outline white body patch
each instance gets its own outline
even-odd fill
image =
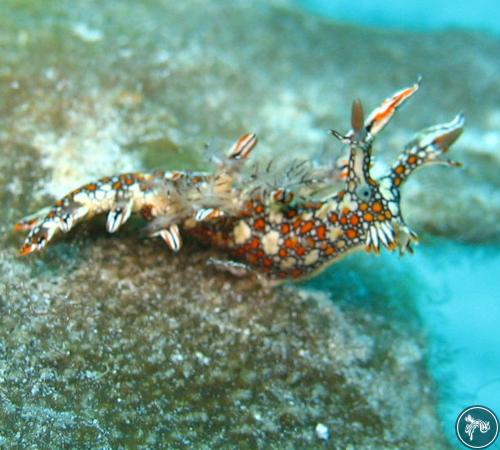
[[[266,254],[270,255],[274,255],[278,253],[279,249],[279,244],[278,246],[280,234],[276,231],[274,230],[269,232],[262,238],[262,245],[264,250]]]
[[[268,217],[269,217],[269,221],[272,223],[276,223],[278,224],[282,222],[283,218],[283,214],[280,212],[275,212],[271,210]]]
[[[343,235],[343,232],[341,228],[339,227],[335,227],[330,231],[328,235],[328,239],[331,241],[335,241],[336,240]]]
[[[392,200],[395,198],[394,197],[390,189],[391,185],[391,180],[387,178],[386,178],[380,183],[379,188],[380,192],[383,198],[387,200]]]
[[[393,216],[397,216],[399,213],[399,209],[397,203],[393,201],[389,201],[388,203],[388,207]]]
[[[320,250],[316,249],[312,251],[305,257],[304,262],[305,265],[311,265],[315,263],[318,260],[319,256],[319,251]]]
[[[333,201],[327,201],[316,213],[316,217],[321,220],[322,220],[326,219],[327,215],[337,207],[337,202]]]
[[[341,209],[347,208],[352,211],[356,211],[358,206],[357,202],[351,199],[351,195],[348,193],[346,194],[345,194],[340,206]]]
[[[247,223],[244,221],[242,219],[234,229],[234,233],[235,241],[236,244],[242,244],[250,238],[251,234],[251,230]]]
[[[95,199],[99,201],[104,199],[106,197],[107,193],[107,192],[101,189],[99,189],[95,191]]]
[[[282,260],[280,264],[280,268],[284,270],[288,269],[294,266],[295,262],[295,258],[291,257],[288,257],[283,260]]]

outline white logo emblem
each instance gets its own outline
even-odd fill
[[[455,430],[458,438],[462,444],[469,448],[476,449],[484,449],[492,445],[498,437],[499,429],[499,422],[494,412],[490,409],[484,406],[476,405],[467,408],[461,412],[457,419],[455,426]]]
[[[490,423],[482,420],[473,418],[469,413],[464,419],[467,424],[464,431],[468,435],[470,440],[472,441],[474,432],[479,427],[480,432],[484,434],[490,430]]]

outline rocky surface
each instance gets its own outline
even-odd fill
[[[207,253],[191,247],[178,257],[158,251],[158,245],[138,242],[132,235],[116,241],[93,230],[71,244],[61,244],[55,254],[27,263],[2,262],[2,271],[9,280],[1,288],[0,409],[0,443],[21,448],[60,447],[99,448],[340,448],[413,448],[424,441],[431,448],[444,448],[435,414],[432,385],[423,360],[425,341],[415,322],[400,317],[399,306],[387,304],[363,308],[361,297],[381,295],[367,283],[352,289],[352,272],[346,268],[329,288],[353,304],[334,305],[326,294],[286,287],[270,292],[216,273],[203,264]],[[323,443],[314,431],[319,422],[329,428],[330,439]],[[416,437],[412,430],[424,427]]]
[[[0,447],[164,448],[446,448],[435,411],[434,387],[425,369],[426,342],[413,302],[408,273],[396,273],[371,257],[349,258],[309,284],[264,291],[250,281],[237,281],[206,266],[207,251],[191,246],[174,257],[158,242],[139,239],[140,222],[111,238],[104,233],[102,220],[80,228],[41,255],[22,260],[15,255],[21,239],[11,233],[14,221],[83,183],[103,175],[139,168],[207,168],[209,158],[247,130],[256,131],[262,140],[255,158],[284,154],[332,160],[340,149],[325,131],[333,127],[346,131],[351,99],[359,96],[370,108],[398,88],[424,75],[422,91],[381,137],[378,154],[388,163],[415,130],[450,118],[461,109],[467,112],[469,128],[454,150],[454,157],[467,163],[465,170],[428,169],[407,184],[404,207],[410,223],[418,230],[471,241],[497,240],[500,205],[497,173],[500,121],[498,73],[500,43],[489,37],[458,32],[427,34],[380,31],[344,26],[303,13],[285,2],[120,1],[60,2],[42,5],[38,2],[6,0],[0,18],[0,274]],[[328,427],[328,441],[317,437],[318,423]]]

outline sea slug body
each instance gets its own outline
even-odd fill
[[[286,168],[274,169],[270,163],[265,170],[249,166],[248,161],[257,142],[255,134],[245,134],[232,146],[213,174],[183,171],[159,171],[151,173],[130,173],[104,178],[80,187],[59,200],[52,206],[22,220],[14,227],[19,231],[30,231],[20,251],[22,256],[43,249],[59,231],[67,232],[78,223],[101,213],[107,213],[106,229],[112,234],[125,223],[132,213],[139,213],[147,222],[146,231],[151,236],[160,236],[173,251],[180,251],[184,239],[196,239],[227,253],[230,258],[221,264],[232,272],[247,268],[274,282],[312,276],[353,250],[364,249],[378,253],[383,246],[390,250],[410,251],[418,236],[405,225],[400,208],[401,186],[411,173],[421,166],[435,164],[458,166],[456,162],[440,158],[463,132],[464,117],[458,114],[452,121],[422,130],[405,148],[397,160],[383,176],[376,178],[371,174],[373,142],[400,106],[419,89],[419,82],[389,97],[365,119],[361,102],[353,102],[351,117],[351,131],[344,135],[332,130],[333,135],[348,147],[349,155],[342,173],[343,189],[333,193],[327,170],[315,168],[302,161],[290,163]]]

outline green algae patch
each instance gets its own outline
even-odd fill
[[[159,139],[142,142],[131,143],[123,149],[128,150],[133,152],[141,162],[141,165],[147,170],[164,169],[179,170],[180,167],[184,170],[207,170],[208,158],[202,154],[202,152],[179,146],[168,138],[159,138]]]

